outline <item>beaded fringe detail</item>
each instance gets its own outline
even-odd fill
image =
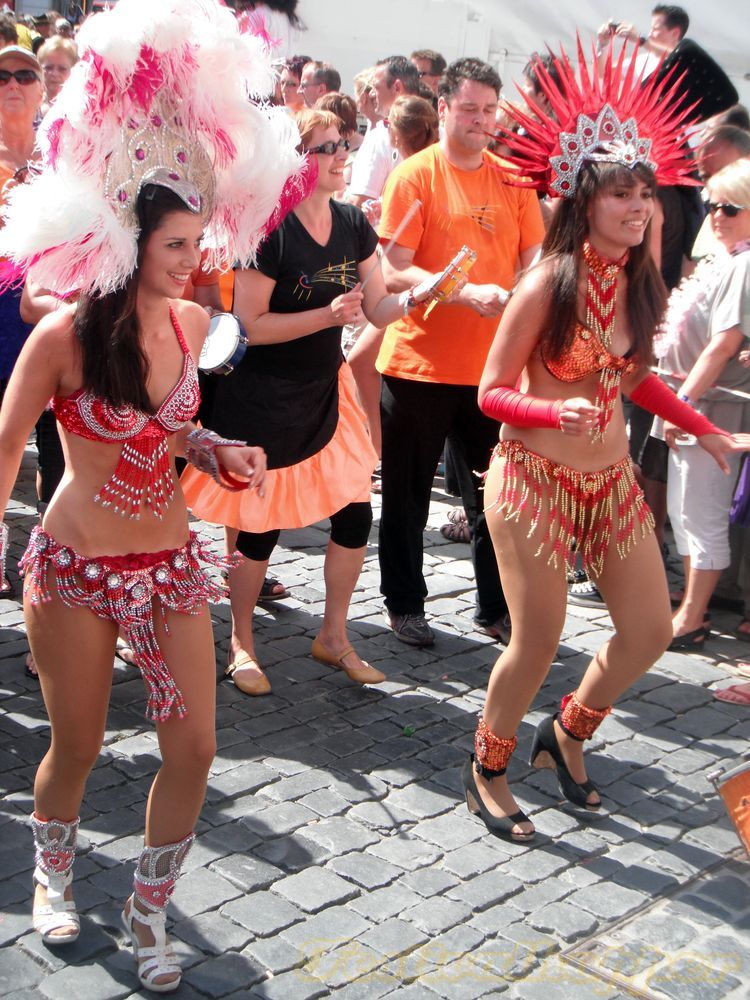
[[[529,450],[518,440],[500,441],[493,453],[493,458],[503,458],[505,462],[496,508],[504,513],[506,520],[520,521],[522,515],[527,514],[531,520],[527,535],[530,539],[538,530],[541,522],[546,518],[546,528],[535,555],[546,556],[547,564],[572,566],[573,557],[572,546],[575,541],[587,573],[594,576],[600,575],[613,538],[619,556],[623,559],[639,540],[654,530],[654,519],[634,478],[629,457],[596,472],[582,472],[554,462]]]
[[[155,632],[154,603],[160,604],[164,626],[168,630],[166,610],[190,614],[198,614],[206,601],[218,601],[224,594],[223,588],[208,577],[203,567],[206,563],[222,569],[236,564],[240,556],[225,558],[212,554],[193,531],[185,547],[160,552],[125,556],[84,557],[68,546],[61,545],[38,525],[32,533],[20,566],[25,575],[24,589],[33,604],[51,600],[47,578],[50,565],[54,568],[57,593],[67,606],[84,606],[101,618],[112,620],[125,629],[148,691],[147,716],[154,721],[166,721],[174,710],[180,718],[186,714],[184,699],[160,650]]]
[[[191,833],[179,842],[158,847],[144,847],[138,860],[134,878],[134,898],[144,905],[149,912],[160,912],[165,910],[174,891],[183,863],[194,842],[195,834]]]
[[[611,707],[600,710],[590,708],[579,701],[576,691],[563,697],[558,717],[558,721],[562,729],[573,738],[579,741],[590,739],[596,731],[601,723],[612,711]]]
[[[476,769],[479,773],[488,778],[503,774],[511,757],[517,746],[517,740],[515,736],[508,738],[500,738],[488,727],[484,719],[480,717],[475,734],[475,761]]]

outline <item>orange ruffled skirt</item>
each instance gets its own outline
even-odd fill
[[[232,492],[219,487],[211,477],[190,466],[186,467],[180,480],[187,504],[195,516],[210,523],[228,526],[251,532],[261,533],[273,530],[305,527],[327,518],[352,502],[366,502],[370,500],[371,477],[378,460],[367,429],[365,417],[357,399],[355,383],[349,366],[345,363],[340,366],[338,379],[339,401],[338,423],[334,435],[321,451],[292,466],[268,471],[265,482],[265,496],[261,497],[256,489]]]

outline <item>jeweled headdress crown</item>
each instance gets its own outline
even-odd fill
[[[587,161],[619,163],[629,168],[641,163],[653,169],[660,184],[691,184],[693,165],[686,152],[684,129],[691,116],[692,106],[681,110],[675,100],[682,78],[669,74],[659,81],[655,73],[643,80],[632,57],[625,70],[626,46],[615,62],[610,48],[602,77],[598,72],[595,58],[588,67],[580,41],[577,46],[578,76],[564,50],[557,56],[551,52],[554,76],[538,56],[531,58],[535,74],[548,106],[544,108],[532,97],[522,92],[528,111],[511,104],[506,107],[507,115],[522,127],[521,134],[502,127],[502,142],[511,149],[509,159],[522,177],[520,183],[540,189],[553,196],[573,197],[582,165]]]
[[[111,291],[122,286],[136,266],[138,229],[135,201],[144,182],[172,188],[191,210],[205,214],[206,266],[224,268],[251,263],[259,242],[310,189],[310,162],[298,152],[299,134],[290,116],[266,103],[276,81],[267,39],[244,30],[221,0],[120,0],[112,10],[87,18],[78,36],[81,57],[39,129],[42,170],[29,183],[17,186],[8,196],[0,238],[0,285],[7,286],[27,277],[59,294]]]

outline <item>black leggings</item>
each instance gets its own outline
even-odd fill
[[[366,546],[373,518],[371,505],[369,501],[351,503],[330,516],[331,529],[329,538],[336,544],[347,549],[357,549]],[[269,559],[279,539],[280,529],[276,529],[263,533],[240,531],[237,538],[236,548],[243,556],[254,561],[263,562]]]

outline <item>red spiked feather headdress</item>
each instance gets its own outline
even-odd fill
[[[538,56],[532,62],[539,86],[549,103],[549,111],[545,111],[532,97],[523,94],[530,111],[511,105],[506,108],[508,116],[522,126],[521,134],[502,128],[502,141],[512,150],[507,158],[522,176],[520,183],[542,190],[553,196],[573,197],[579,172],[585,160],[620,163],[629,168],[641,163],[652,167],[661,185],[695,184],[690,175],[693,165],[686,154],[684,130],[694,108],[678,101],[683,77],[668,74],[659,80],[655,72],[645,81],[635,71],[635,59],[631,58],[625,71],[626,45],[615,62],[610,49],[602,77],[598,75],[596,61],[588,66],[578,39],[578,76],[564,50],[557,56],[551,53],[559,84]]]

